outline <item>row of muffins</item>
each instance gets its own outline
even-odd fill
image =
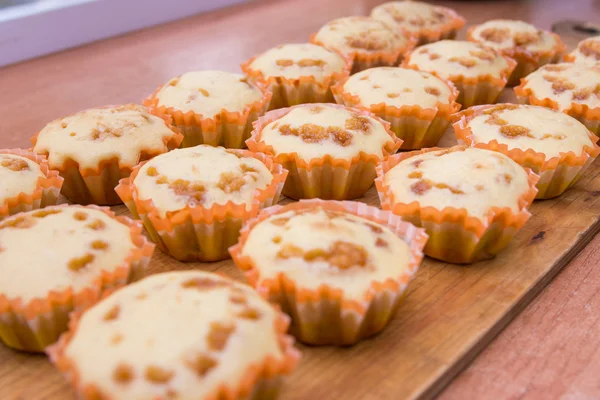
[[[216,215],[196,205],[213,204],[220,198],[245,203],[244,209],[257,209],[275,203],[280,190],[299,199],[317,193],[322,197],[353,198],[373,184],[375,163],[378,170],[377,184],[385,212],[361,204],[313,201],[296,203],[283,208],[272,206],[245,224],[238,245],[230,249],[236,264],[247,272],[248,281],[291,316],[291,332],[304,342],[316,344],[351,344],[380,330],[390,318],[421,258],[427,237],[423,230],[401,221],[396,214],[425,228],[431,236],[425,251],[432,256],[456,262],[486,258],[500,251],[530,216],[526,209],[536,195],[537,176],[513,162],[514,154],[466,147],[390,155],[401,145],[383,121],[363,111],[327,104],[316,104],[274,111],[258,122],[248,144],[250,152],[203,147],[171,151],[135,168],[132,175],[122,169],[103,174],[124,178],[116,190],[136,216],[140,216],[153,240],[170,252],[198,247],[194,260],[228,235],[236,239],[243,224],[217,227]],[[198,272],[164,274],[124,288],[72,322],[72,330],[49,352],[58,366],[73,377],[79,392],[88,396],[126,398],[135,394],[171,397],[183,396],[192,386],[200,398],[217,388],[224,397],[237,398],[249,395],[259,398],[273,398],[278,374],[290,372],[298,356],[283,333],[288,322],[249,291],[243,301],[232,291],[240,285]],[[576,180],[597,154],[591,135],[574,120],[557,112],[527,106],[499,105],[464,111],[455,127],[458,138],[477,147],[504,140],[525,150],[534,147],[537,138],[554,140],[541,162],[552,160],[547,179],[554,182],[550,196],[559,194]],[[149,320],[144,315],[165,311],[156,327],[174,323],[169,310],[197,312],[202,301],[227,303],[195,328],[206,333],[206,343],[183,342],[175,349],[176,359],[135,359],[149,347],[134,345],[164,339],[159,333],[142,332],[142,337],[123,335]],[[99,225],[93,213],[90,221],[68,234],[89,238],[91,251],[81,255],[67,253],[70,271],[85,271],[101,258],[95,253],[117,245],[107,238],[86,237]],[[79,212],[72,207],[53,208],[9,218],[2,227],[14,237],[29,228],[31,218],[54,225],[51,220]],[[554,162],[558,141],[567,141],[584,162],[580,165],[574,156]],[[98,347],[97,359],[102,371],[83,357],[82,346],[91,341],[107,344]],[[231,346],[242,341],[255,344],[256,352],[232,359]],[[179,234],[172,225],[195,215],[199,218],[212,218],[212,224],[183,223]],[[110,125],[91,132],[92,137],[116,138]],[[164,132],[163,146],[174,147],[181,135]],[[181,298],[186,306],[160,307],[164,299]],[[368,155],[368,168],[353,160],[356,152]],[[213,94],[203,84],[191,88],[206,98]],[[264,342],[251,335],[252,328],[270,333]],[[183,202],[190,208],[187,216],[173,212]],[[540,156],[525,158],[533,169],[540,164]],[[196,387],[189,383],[191,375],[204,379]],[[377,70],[359,83],[372,79],[379,85]],[[454,210],[437,211],[447,204],[461,205]],[[450,173],[457,165],[470,176]],[[461,244],[450,250],[446,244],[449,238]],[[154,213],[154,219],[137,212],[141,208]],[[325,162],[312,163],[318,150]],[[398,68],[389,68],[390,73],[412,73]],[[152,229],[165,231],[163,237],[153,236]],[[253,196],[270,188],[271,196]],[[415,197],[425,205],[415,211]],[[148,209],[148,199],[162,206]],[[160,226],[158,216],[172,216]],[[436,82],[440,91],[453,86]],[[274,157],[258,155],[254,146]],[[388,93],[407,93],[402,86]],[[227,288],[231,291],[221,295],[213,290]],[[173,341],[155,348],[171,349]],[[138,300],[151,299],[146,305],[133,302]],[[119,353],[130,352],[123,363]],[[13,326],[0,332],[21,331]],[[162,110],[160,116],[177,120]],[[14,244],[8,256],[16,257]],[[273,277],[288,272],[281,281]],[[251,310],[238,306],[250,302]],[[45,324],[38,332],[49,333]],[[193,181],[201,173],[203,182]],[[160,295],[171,290],[170,298]],[[253,361],[261,368],[250,368]],[[155,120],[161,127],[169,124]],[[184,118],[198,118],[193,113]]]

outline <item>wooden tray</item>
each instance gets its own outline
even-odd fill
[[[594,163],[576,186],[558,198],[537,202],[530,208],[533,216],[515,238],[509,247],[495,259],[466,267],[442,263],[426,258],[409,288],[407,299],[385,330],[377,336],[349,348],[299,346],[304,355],[298,368],[287,381],[279,398],[283,400],[319,400],[338,399],[351,400],[432,398],[481,351],[600,230],[600,164]],[[32,355],[16,352],[0,345],[0,400],[13,399],[31,400],[35,399],[56,400],[74,397],[71,389],[43,355]],[[211,271],[220,271],[239,279],[244,278],[230,260],[210,264],[177,262],[157,249],[150,266],[149,273],[196,268]],[[373,188],[360,200],[379,207],[376,192]],[[448,131],[441,144],[453,145],[453,135]],[[500,101],[514,101],[512,93],[506,90]],[[129,214],[123,205],[113,208],[119,214]]]

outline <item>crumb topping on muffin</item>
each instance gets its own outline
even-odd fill
[[[369,106],[383,103],[389,106],[401,107],[405,105],[410,106],[416,105],[425,108],[434,108],[438,102],[448,103],[452,93],[447,83],[427,72],[417,71],[411,69],[391,67],[380,67],[365,70],[351,76],[343,86],[344,91],[358,97],[362,106]]]
[[[511,49],[516,48],[531,51],[545,51],[552,50],[557,44],[556,38],[549,32],[541,30],[530,24],[519,20],[509,20],[497,19],[488,21],[475,27],[471,33],[474,40],[483,43],[487,46],[500,50]]]
[[[569,55],[571,57],[573,62],[578,63],[584,64],[593,65],[600,63],[600,36],[594,36],[596,37],[591,37],[579,42],[576,49],[572,51]]]
[[[422,46],[412,52],[407,60],[407,65],[416,67],[420,70],[434,73],[438,76],[445,79],[449,79],[456,76],[477,77],[486,75],[499,76],[510,66],[507,59],[494,51],[479,44],[465,41],[445,40]]]
[[[45,177],[39,165],[35,162],[25,157],[11,154],[0,153],[0,206],[7,199],[15,197],[21,193],[32,194],[37,188],[39,178]]]
[[[83,314],[77,329],[65,349],[65,355],[71,360],[83,385],[91,384],[101,392],[116,398],[202,398],[214,393],[224,384],[235,388],[246,376],[251,365],[262,365],[268,356],[280,361],[284,356],[277,328],[278,312],[248,286],[211,273],[196,271],[183,271],[154,275],[121,289]]]
[[[67,117],[50,122],[39,133],[33,150],[37,153],[47,153],[50,167],[62,167],[67,160],[73,160],[82,168],[97,168],[100,162],[116,158],[126,164],[134,165],[138,163],[142,151],[158,153],[167,151],[166,139],[171,137],[175,134],[166,124],[164,120],[151,114],[146,107],[132,104],[120,106],[85,110]]]
[[[501,153],[481,149],[462,146],[457,146],[444,150],[428,152],[405,159],[387,172],[384,177],[384,183],[389,186],[395,203],[409,203],[418,202],[421,207],[432,207],[441,210],[447,207],[464,208],[469,215],[485,221],[493,207],[508,207],[515,213],[519,211],[519,199],[529,188],[527,173],[520,165]]]
[[[449,22],[456,18],[456,14],[451,10],[447,8],[417,1],[395,1],[382,4],[374,8],[371,13],[371,17],[381,20],[389,24],[398,26],[406,30],[413,32],[418,32],[427,29],[438,29]]]
[[[263,95],[259,89],[250,83],[244,75],[214,70],[189,72],[172,79],[157,92],[155,96],[158,101],[158,106],[172,107],[183,112],[193,112],[206,118],[210,118],[220,114],[222,110],[230,112],[243,112],[247,106],[261,99]]]
[[[267,188],[274,177],[265,164],[259,160],[245,155],[239,151],[205,145],[194,147],[174,150],[154,158],[141,167],[134,180],[134,184],[138,197],[142,200],[151,199],[154,205],[163,216],[170,211],[180,210],[188,206],[193,207],[200,206],[208,208],[215,204],[223,205],[230,201],[234,203],[252,205],[256,190]]]
[[[314,44],[306,43],[298,44],[285,44],[271,49],[257,56],[249,66],[251,69],[260,71],[265,78],[274,77],[283,77],[289,79],[296,79],[305,76],[310,76],[321,82],[336,73],[341,73],[344,69],[346,62],[344,58],[335,52]]]
[[[272,147],[275,154],[286,153],[296,153],[302,158],[307,159],[321,157],[327,155],[340,158],[351,158],[362,152],[382,156],[385,144],[392,140],[382,123],[370,116],[345,107],[327,104],[313,104],[293,107],[282,117],[266,125],[261,132],[261,140]]]
[[[410,247],[388,228],[352,214],[331,211],[317,207],[312,209],[290,210],[274,215],[259,223],[251,230],[242,250],[243,255],[250,257],[259,271],[261,279],[275,278],[282,273],[296,284],[299,289],[314,290],[324,284],[344,291],[344,298],[359,299],[365,295],[374,281],[384,282],[388,279],[395,279],[407,270],[410,260]]]
[[[0,222],[0,281],[7,285],[0,285],[0,292],[9,298],[20,298],[25,302],[36,298],[45,297],[52,291],[59,291],[71,288],[76,292],[88,286],[105,271],[110,272],[122,265],[126,258],[134,247],[131,237],[130,228],[99,210],[77,206],[49,207],[12,216]]]

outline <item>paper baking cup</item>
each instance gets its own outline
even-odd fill
[[[557,102],[549,98],[540,98],[535,95],[531,89],[525,87],[528,82],[526,77],[521,80],[521,84],[515,87],[514,91],[519,103],[541,106],[563,112],[573,117],[578,120],[588,128],[594,135],[598,136],[600,127],[600,107],[596,107],[590,108],[589,105],[572,102],[569,108],[563,109],[562,110]]]
[[[10,347],[20,350],[35,352],[41,352],[47,346],[55,342],[58,338],[68,327],[69,313],[87,308],[98,301],[104,291],[121,287],[142,277],[153,253],[154,245],[148,242],[142,232],[142,227],[140,223],[123,216],[117,216],[107,208],[87,206],[92,209],[99,210],[130,228],[132,241],[135,246],[119,266],[112,271],[102,271],[96,279],[87,287],[77,292],[70,288],[59,291],[50,291],[46,298],[37,298],[25,303],[19,298],[9,298],[0,292],[0,340]],[[67,207],[63,205],[55,207]]]
[[[562,153],[558,156],[549,158],[544,154],[531,149],[523,150],[516,148],[511,150],[506,144],[502,144],[495,140],[485,143],[478,143],[474,141],[472,132],[468,124],[470,120],[479,115],[485,110],[494,106],[488,105],[476,107],[463,111],[454,117],[458,120],[453,126],[458,143],[500,152],[506,155],[524,167],[530,169],[540,177],[537,186],[538,191],[536,199],[547,199],[559,196],[566,190],[576,184],[582,175],[600,153],[600,148],[596,143],[599,138],[590,132],[589,136],[594,146],[585,146],[579,155],[571,151]]]
[[[372,186],[375,176],[375,165],[381,159],[379,156],[362,152],[350,160],[337,158],[327,155],[323,157],[307,160],[303,159],[296,153],[286,153],[276,154],[273,148],[261,140],[262,131],[266,125],[281,118],[296,107],[305,107],[311,105],[301,105],[288,108],[271,111],[256,121],[251,138],[246,142],[250,150],[270,155],[274,157],[275,162],[282,164],[289,172],[283,191],[284,195],[296,199],[314,198],[344,200],[359,198]],[[395,153],[402,143],[389,128],[389,123],[363,110],[329,104],[328,107],[337,107],[347,109],[372,118],[383,124],[390,137],[389,141],[382,150],[384,156]]]
[[[494,104],[507,84],[508,77],[512,72],[517,64],[516,61],[508,57],[504,56],[508,64],[507,68],[500,73],[500,77],[489,74],[476,77],[467,77],[461,74],[453,75],[446,78],[440,77],[436,71],[426,71],[442,79],[450,81],[458,90],[459,94],[456,100],[459,103],[465,108],[481,104]],[[410,65],[410,54],[408,54],[403,62],[402,67],[417,70],[421,70],[415,65]]]
[[[422,249],[427,241],[427,236],[423,229],[419,229],[388,212],[357,202],[324,201],[319,199],[312,199],[281,206],[270,207],[245,224],[238,243],[229,250],[235,263],[244,272],[249,283],[271,302],[279,305],[284,312],[292,317],[291,331],[297,339],[307,344],[322,345],[350,345],[379,332],[386,326],[403,299],[407,286],[416,273],[423,257]],[[316,290],[299,287],[291,278],[282,273],[275,278],[265,279],[260,276],[260,270],[251,258],[242,254],[245,245],[251,230],[258,224],[271,216],[293,210],[313,209],[318,207],[331,211],[349,213],[386,226],[406,242],[410,249],[410,262],[406,270],[398,276],[384,281],[373,281],[369,290],[365,292],[362,299],[346,299],[343,289],[335,288],[322,284]]]
[[[202,261],[206,262],[222,260],[229,257],[228,248],[237,241],[243,222],[257,215],[260,209],[270,206],[278,202],[288,171],[264,154],[255,153],[245,150],[234,150],[245,156],[257,159],[265,164],[273,176],[273,180],[266,188],[257,190],[254,195],[254,201],[250,204],[240,204],[230,201],[225,204],[215,204],[208,208],[200,206],[187,206],[183,209],[169,212],[162,216],[151,199],[140,199],[134,181],[144,163],[135,167],[130,177],[121,180],[115,190],[134,217],[141,220],[151,238],[162,251],[181,261]]]
[[[331,92],[331,86],[341,81],[345,80],[349,76],[352,65],[352,59],[334,50],[329,50],[334,52],[342,57],[345,61],[342,71],[337,72],[318,80],[313,76],[309,75],[296,78],[288,78],[280,76],[273,76],[265,77],[262,72],[251,68],[251,66],[256,57],[254,57],[241,65],[242,71],[254,82],[268,88],[273,94],[270,104],[269,110],[277,109],[307,103],[331,103],[335,101]],[[250,133],[251,127],[247,132]],[[244,140],[249,139],[246,136]]]
[[[277,335],[282,357],[277,359],[270,355],[266,357],[259,363],[250,365],[238,382],[228,382],[220,386],[214,392],[201,399],[205,400],[274,400],[277,396],[285,375],[289,375],[296,367],[300,359],[300,352],[294,348],[294,339],[286,334],[290,323],[289,317],[280,311],[274,325]],[[78,398],[88,400],[109,399],[110,395],[102,392],[100,388],[90,383],[83,384],[76,363],[67,356],[66,349],[77,331],[81,319],[85,311],[74,312],[69,324],[69,330],[61,336],[58,342],[45,350],[51,362],[60,370],[75,390]],[[111,293],[105,293],[104,298]]]
[[[464,208],[447,207],[440,210],[431,206],[421,206],[419,202],[403,203],[395,201],[390,187],[385,183],[384,175],[403,160],[414,156],[432,151],[443,150],[440,148],[431,148],[390,156],[378,165],[376,185],[380,200],[382,209],[387,210],[407,221],[425,229],[430,238],[424,250],[425,254],[433,258],[456,264],[466,264],[494,257],[507,246],[517,232],[532,215],[526,209],[532,202],[537,192],[535,185],[538,180],[538,176],[527,168],[529,189],[519,199],[519,212],[515,213],[509,208],[493,207],[488,214],[487,220],[468,215],[468,210]]]
[[[397,66],[403,59],[405,54],[410,51],[416,46],[417,38],[408,33],[405,32],[404,35],[406,39],[404,46],[393,51],[373,51],[369,52],[361,51],[355,51],[347,55],[352,59],[352,64],[351,75],[366,69],[382,66]],[[314,44],[329,48],[327,45],[316,39],[316,33],[313,33],[309,41]]]
[[[368,111],[390,123],[390,128],[402,142],[401,149],[417,149],[435,146],[441,138],[452,120],[451,115],[459,111],[461,106],[456,101],[460,93],[450,81],[444,81],[452,93],[446,102],[439,102],[432,108],[423,108],[417,105],[404,105],[400,107],[393,106],[382,103],[366,106],[362,104],[359,97],[344,90],[345,80],[331,88],[337,103],[350,107],[354,107]]]
[[[49,168],[46,157],[23,149],[0,149],[0,154],[9,154],[24,157],[38,164],[44,176],[39,178],[35,190],[31,193],[19,193],[17,196],[5,199],[3,203],[0,203],[0,220],[20,212],[24,212],[49,206],[56,205],[63,182],[63,178],[59,176],[58,172]]]
[[[512,86],[518,85],[521,79],[546,64],[559,62],[562,58],[563,54],[566,50],[566,46],[562,41],[559,35],[550,32],[546,32],[554,36],[556,44],[552,49],[544,51],[531,51],[520,47],[498,50],[500,53],[513,59],[518,63],[510,75],[507,85]],[[485,45],[485,42],[480,42],[474,37],[473,32],[479,25],[469,27],[467,31],[467,41],[476,42]]]
[[[116,157],[100,161],[96,168],[82,168],[75,159],[67,158],[61,166],[54,166],[64,180],[61,192],[72,202],[78,204],[116,205],[122,202],[114,190],[120,179],[129,176],[135,164],[126,163]],[[173,135],[163,138],[165,146],[170,150],[178,148],[184,136],[174,127],[170,124],[171,120],[168,115],[154,114],[164,119],[166,126],[173,130]],[[141,149],[139,162],[144,161],[164,152],[162,149]],[[31,140],[34,147],[37,141],[38,133]],[[48,158],[48,152],[42,153]]]
[[[245,141],[250,135],[252,128],[252,123],[267,110],[273,94],[261,85],[256,85],[262,93],[261,98],[245,106],[241,112],[232,112],[222,109],[220,113],[214,116],[207,117],[192,111],[184,112],[173,107],[159,106],[157,95],[163,86],[159,87],[150,97],[143,101],[143,105],[147,106],[153,114],[160,116],[167,115],[171,118],[173,124],[183,135],[182,148],[193,147],[202,144],[237,149],[245,147]]]

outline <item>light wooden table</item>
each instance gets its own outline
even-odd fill
[[[171,77],[192,69],[220,69],[236,71],[240,62],[263,50],[281,43],[303,41],[324,22],[339,16],[367,14],[380,0],[274,0],[257,2],[187,19],[20,64],[0,69],[0,147],[28,147],[28,138],[50,120],[92,106],[140,101],[157,86]],[[498,398],[566,398],[577,399],[600,398],[600,380],[596,377],[600,366],[600,313],[600,271],[596,267],[600,260],[600,237],[596,237],[585,249],[550,285],[440,396],[445,399]],[[487,1],[437,2],[457,9],[471,24],[498,17],[525,19],[547,30],[557,19],[575,19],[600,20],[600,2],[593,0],[530,0],[526,1]]]

